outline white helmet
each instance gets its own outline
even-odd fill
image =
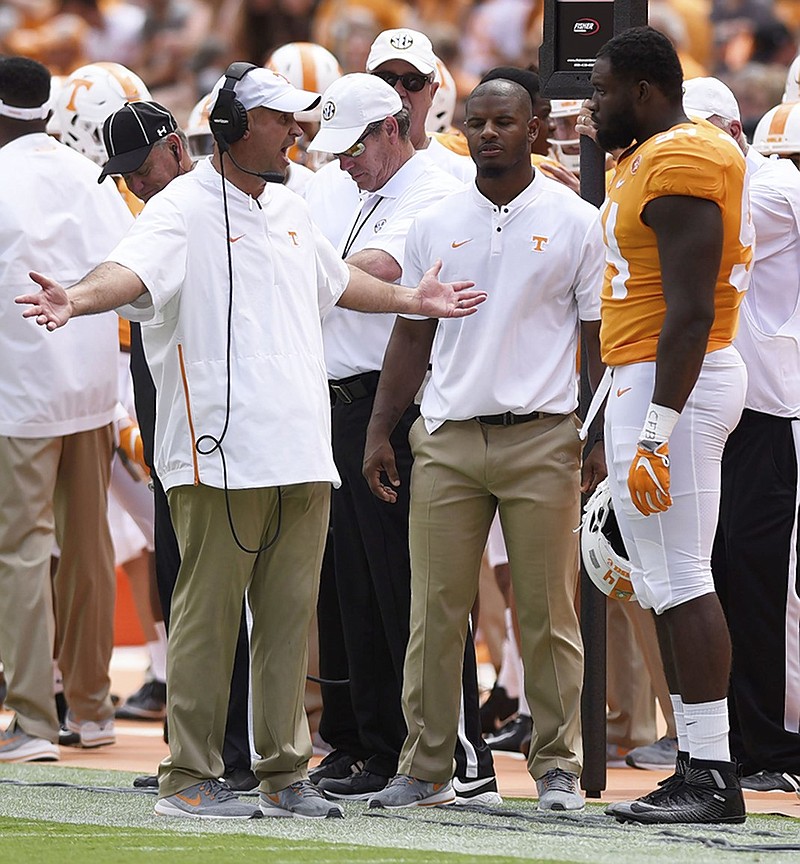
[[[630,579],[631,567],[613,510],[608,482],[606,478],[598,484],[595,491],[586,503],[581,528],[581,549],[583,561],[588,575],[597,588],[612,599],[627,600],[634,600],[634,589]]]
[[[800,101],[800,54],[792,62],[788,70],[782,102],[786,103],[791,102]]]
[[[296,88],[312,92],[323,93],[327,87],[343,75],[339,62],[333,54],[321,45],[309,42],[293,42],[284,45],[275,50],[268,59],[265,66],[283,76]],[[295,119],[300,122],[319,122],[321,108],[318,106],[310,110],[295,113]]]
[[[433,97],[431,106],[426,117],[425,126],[427,132],[431,134],[447,132],[451,127],[457,103],[457,89],[455,81],[444,63],[437,57],[435,80],[439,85]]]
[[[188,147],[191,158],[195,161],[212,153],[214,140],[210,129],[209,118],[211,98],[213,94],[209,93],[200,100],[194,107],[189,117],[185,131],[188,141]]]
[[[575,134],[573,138],[559,138],[551,137],[547,139],[552,148],[554,157],[570,171],[576,174],[580,172],[580,153],[564,153],[564,147],[579,147],[580,143],[579,135]],[[551,106],[550,121],[565,120],[573,118],[577,119],[583,100],[571,99],[558,100],[554,99],[550,101]]]
[[[46,133],[56,138],[61,138],[61,131],[58,114],[56,110],[56,104],[59,94],[63,88],[67,77],[60,75],[52,75],[48,105],[52,113],[47,122],[46,129]]]
[[[57,98],[55,108],[62,142],[75,149],[102,166],[108,159],[102,137],[102,128],[105,119],[128,102],[147,100],[152,98],[144,82],[134,73],[120,64],[111,62],[97,62],[79,68],[69,75]]]
[[[783,103],[769,110],[759,121],[753,136],[753,145],[757,151],[765,155],[777,154],[782,155],[800,154],[800,101]]]

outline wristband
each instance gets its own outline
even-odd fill
[[[644,423],[640,437],[640,442],[656,442],[660,443],[668,440],[680,416],[679,412],[667,407],[655,404],[651,402],[647,410]]]

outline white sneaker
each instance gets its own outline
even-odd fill
[[[58,761],[60,753],[58,745],[47,740],[29,735],[17,727],[12,730],[6,730],[0,733],[0,762],[7,763],[19,763],[35,761]]]
[[[115,743],[115,729],[113,716],[103,721],[77,721],[69,710],[65,719],[65,725],[68,730],[80,736],[80,746],[88,749]]]

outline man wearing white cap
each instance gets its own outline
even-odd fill
[[[437,59],[429,39],[421,32],[405,28],[385,30],[377,36],[371,47],[366,64],[366,71],[381,78],[396,90],[411,120],[409,138],[415,149],[424,151],[433,163],[462,182],[472,182],[475,175],[474,163],[468,157],[458,154],[441,144],[435,136],[429,136],[424,124],[439,84],[436,79]],[[314,219],[328,239],[336,246],[347,227],[341,211],[349,213],[357,201],[357,188],[334,162],[321,168],[310,183],[306,195]]]
[[[304,202],[281,184],[289,163],[286,152],[300,134],[292,112],[312,107],[319,95],[298,90],[272,71],[235,62],[215,86],[210,121],[216,140],[214,155],[174,181],[150,201],[130,231],[102,264],[67,291],[48,277],[34,274],[43,290],[17,299],[32,306],[24,313],[52,331],[74,316],[111,308],[143,323],[143,340],[157,390],[155,467],[166,489],[182,559],[173,599],[168,663],[170,754],[160,766],[158,814],[200,818],[250,818],[259,811],[266,816],[321,818],[342,816],[341,807],[325,799],[306,778],[311,746],[303,705],[308,630],[316,598],[319,569],[327,526],[331,484],[339,483],[330,448],[328,392],[322,350],[321,318],[337,303],[365,311],[428,309],[435,315],[468,316],[485,295],[465,290],[469,283],[441,284],[430,272],[417,290],[383,283],[344,263],[314,227]],[[216,683],[229,681],[244,593],[252,610],[251,657],[256,777],[260,780],[259,808],[241,803],[217,780],[223,769],[221,753],[228,693]]]
[[[335,764],[314,772],[314,781],[331,797],[362,798],[383,788],[397,771],[397,760],[406,732],[400,700],[403,664],[408,637],[410,590],[407,481],[399,507],[389,507],[374,498],[361,473],[366,432],[383,357],[396,316],[371,316],[336,308],[324,320],[325,358],[334,402],[332,420],[334,459],[344,482],[331,499],[336,592],[341,617],[333,625],[343,631],[352,704],[359,742],[348,760],[341,751]],[[355,210],[338,250],[345,260],[382,279],[400,280],[406,235],[416,215],[462,185],[429,161],[423,152],[416,151],[409,137],[409,116],[396,90],[378,77],[358,72],[335,81],[322,95],[322,127],[308,149],[332,153],[362,191],[362,201]],[[405,481],[409,479],[412,460],[407,433],[419,414],[416,404],[408,408],[394,433]],[[487,769],[472,788],[486,799],[470,798],[475,803],[499,803],[489,751]],[[323,735],[336,704],[327,700],[323,717]],[[328,617],[326,609],[320,619],[324,647]],[[331,739],[337,750],[347,751],[346,743]],[[364,762],[363,769],[353,774],[352,761]]]
[[[720,519],[712,560],[713,576],[731,634],[732,652],[729,705],[731,755],[740,763],[744,790],[800,792],[800,656],[797,645],[800,611],[797,541],[800,488],[800,328],[800,174],[790,160],[766,158],[746,143],[735,95],[717,78],[699,78],[685,81],[683,104],[686,115],[703,118],[732,135],[746,156],[751,214],[756,240],[750,286],[741,303],[738,332],[733,342],[747,366],[748,382],[742,418],[726,443],[722,464]],[[759,651],[751,650],[755,638]]]

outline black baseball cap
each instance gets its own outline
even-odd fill
[[[98,179],[99,184],[110,174],[122,175],[136,171],[144,162],[155,143],[178,129],[176,120],[168,110],[158,103],[150,101],[137,101],[128,103],[109,116],[104,122],[102,131],[104,144],[109,157]]]

